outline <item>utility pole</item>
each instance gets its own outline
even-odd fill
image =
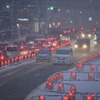
[[[38,12],[39,24],[39,34],[41,34],[41,20],[42,8],[42,0],[38,0]]]
[[[38,12],[39,24],[39,34],[41,34],[41,0],[38,0]]]

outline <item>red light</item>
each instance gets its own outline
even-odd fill
[[[74,91],[70,91],[68,92],[69,96],[69,100],[74,100],[73,94],[74,96]]]
[[[71,97],[73,95],[72,91],[69,91],[68,93]]]
[[[83,67],[81,63],[78,63],[77,66],[77,68],[81,70]]]
[[[60,73],[59,76],[62,80],[63,78],[63,73]]]
[[[64,84],[60,83],[58,85],[58,91],[62,91],[63,89],[63,85]]]
[[[73,32],[77,31],[75,30],[77,29],[72,29]]]
[[[53,75],[53,80],[56,81],[57,80],[57,76],[55,75]]]
[[[39,96],[39,100],[45,100],[45,97],[43,96]]]
[[[76,72],[72,72],[71,74],[71,78],[74,79],[76,79]]]
[[[69,96],[65,96],[64,95],[63,100],[69,100],[68,97]]]
[[[91,95],[90,95],[92,100],[95,100],[95,96],[93,92]]]
[[[43,48],[44,47],[47,45],[43,44]]]
[[[49,40],[48,44],[50,45],[51,43]]]
[[[92,80],[94,75],[93,74],[91,71],[89,74],[89,79],[91,79]]]
[[[94,33],[96,30],[96,28],[93,28]]]
[[[79,29],[83,31],[85,29],[82,27]]]
[[[35,53],[37,51],[39,51],[39,49],[35,49]]]
[[[68,33],[65,31],[63,31],[63,33]]]
[[[24,49],[23,45],[22,47],[21,45],[20,49]]]
[[[53,83],[48,81],[46,83],[46,88],[51,89],[53,89]]]
[[[10,60],[8,60],[8,65],[10,62]]]
[[[30,100],[34,100],[33,96],[32,98],[31,96]]]
[[[94,64],[92,64],[91,67],[92,71],[93,70],[96,68]]]
[[[91,96],[89,96],[88,95],[87,100],[92,100]]]
[[[1,62],[2,67],[4,64],[4,62]]]
[[[74,91],[76,91],[76,86],[74,85],[72,85],[71,89]]]
[[[0,58],[2,60],[4,60],[4,56],[2,54]]]

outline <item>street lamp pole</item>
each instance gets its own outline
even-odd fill
[[[38,12],[39,24],[39,34],[41,34],[41,0],[38,0]]]

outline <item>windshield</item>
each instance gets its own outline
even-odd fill
[[[68,50],[58,50],[57,49],[56,54],[69,54],[71,52]]]
[[[47,50],[41,50],[37,53],[40,54],[49,54],[49,51]]]
[[[80,44],[89,43],[89,40],[85,39],[78,39],[76,42],[76,44]]]

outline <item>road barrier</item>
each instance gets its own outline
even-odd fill
[[[96,94],[90,93],[91,94],[86,93],[84,94],[80,94],[76,96],[76,94],[75,96],[73,91],[69,91],[69,93],[64,95],[43,95],[31,97],[29,100],[95,100],[100,100],[100,99],[100,98],[95,95]],[[99,98],[99,99],[96,99],[98,98]]]
[[[15,64],[16,62],[18,64],[19,63],[26,60],[31,59],[35,57],[36,57],[36,53],[32,53],[34,54],[30,54],[25,56],[21,56],[13,58],[8,59],[0,62],[0,67],[2,67]],[[50,49],[52,50],[51,51],[57,50],[56,49],[61,47],[68,46],[70,45],[70,41],[67,42],[62,44],[54,47]]]
[[[21,56],[9,59],[5,60],[0,62],[0,67],[2,67],[15,64],[17,63],[17,64],[28,59],[31,59],[35,57],[37,55],[34,53],[26,56]]]
[[[46,91],[52,93],[50,92],[56,93],[60,93],[60,95],[43,95],[43,98],[44,98],[43,100],[50,100],[52,99],[53,100],[100,100],[100,93],[84,92],[78,92],[76,86],[73,84],[65,83],[65,81],[100,81],[100,77],[98,80],[97,76],[100,76],[100,72],[97,71],[97,67],[93,64],[90,65],[90,71],[87,72],[83,71],[84,67],[84,63],[85,64],[88,62],[100,57],[100,53],[96,53],[98,54],[95,54],[80,61],[76,64],[76,68],[77,72],[75,71],[76,72],[59,72],[52,75],[48,78],[46,83],[45,86],[46,93]],[[41,100],[40,97],[41,96],[33,96],[32,98],[33,98],[32,100]],[[68,91],[64,91],[66,90],[66,84],[67,86],[70,85],[70,87]],[[85,79],[80,76],[85,75],[85,78],[87,79]],[[68,73],[69,77],[68,75],[68,79],[66,79],[67,73]],[[55,50],[54,48],[53,50]],[[30,98],[30,100],[32,99]]]

